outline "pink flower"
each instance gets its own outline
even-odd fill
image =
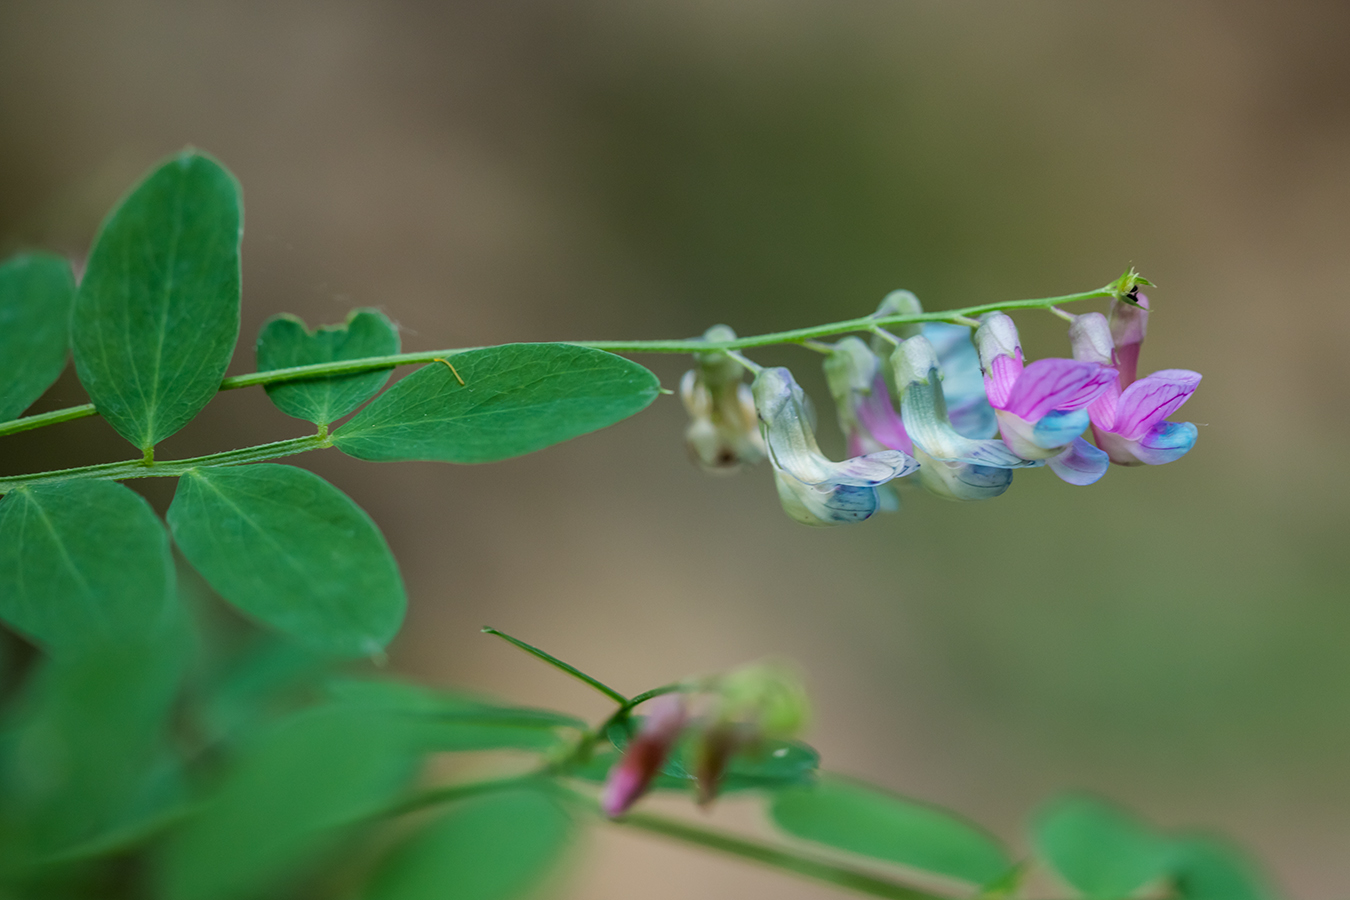
[[[1100,362],[1047,357],[1025,365],[1017,331],[1011,318],[999,312],[986,316],[975,335],[987,396],[995,411],[1004,444],[1022,459],[1043,460],[1060,478],[1071,484],[1084,485],[1097,481],[1108,469],[1107,455],[1080,438],[1090,423],[1087,408],[1115,382],[1118,370]]]
[[[1161,370],[1136,381],[1138,356],[1147,325],[1148,300],[1138,294],[1139,307],[1118,301],[1113,302],[1110,321],[1098,312],[1078,316],[1069,329],[1075,360],[1116,365],[1120,376],[1088,408],[1096,442],[1115,464],[1127,465],[1157,465],[1177,460],[1192,448],[1199,433],[1194,423],[1174,423],[1165,420],[1193,395],[1202,376],[1194,371],[1178,369]]]

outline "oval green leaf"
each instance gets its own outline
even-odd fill
[[[1038,852],[1071,886],[1091,898],[1112,898],[1129,896],[1142,886],[1165,875],[1167,871],[1169,848],[1167,842],[1137,819],[1113,804],[1086,795],[1069,795],[1053,801],[1033,821],[1033,839]]]
[[[648,406],[660,391],[656,377],[642,366],[609,353],[567,344],[513,344],[454,354],[449,360],[465,384],[461,385],[447,363],[434,362],[400,381],[335,432],[334,444],[345,453],[367,461],[426,460],[460,463],[492,462],[526,454],[614,424]]]
[[[770,813],[777,826],[793,836],[852,852],[981,885],[988,884],[1006,874],[1013,864],[1000,844],[984,831],[948,812],[885,792],[859,782],[830,777],[811,787],[789,789],[774,794]]]
[[[36,484],[13,489],[0,502],[0,618],[56,654],[78,653],[93,645],[113,643],[160,630],[169,620],[175,593],[175,577],[166,532],[146,501],[130,489],[110,481],[77,480]]]
[[[343,325],[322,326],[310,332],[301,319],[285,313],[265,322],[258,339],[257,356],[259,371],[395,354],[400,351],[400,339],[396,328],[383,313],[372,309],[353,310]],[[350,413],[382,388],[390,376],[389,369],[352,375],[266,385],[266,392],[278,409],[290,416],[325,425]]]
[[[1174,839],[1170,845],[1170,867],[1179,897],[1185,900],[1273,900],[1274,895],[1242,853],[1224,842],[1212,838],[1200,836]]]
[[[69,263],[65,259],[47,254],[29,254],[10,259],[0,266],[0,373],[0,423],[19,416],[50,387],[65,367],[69,346],[70,315],[75,293],[75,284]]]
[[[347,827],[392,802],[410,780],[416,759],[399,737],[384,727],[381,715],[357,708],[328,706],[309,709],[285,720],[246,747],[228,769],[217,789],[206,799],[199,814],[184,825],[165,849],[158,874],[163,896],[181,900],[214,900],[273,895],[264,888],[283,882],[341,839]]]
[[[367,900],[509,900],[530,891],[562,857],[573,831],[573,820],[551,797],[539,791],[520,789],[473,798],[456,804],[450,811],[395,849],[379,868],[363,896]]]
[[[71,334],[77,373],[97,411],[125,438],[144,451],[188,423],[217,392],[238,338],[240,307],[240,247],[242,210],[239,186],[231,174],[209,157],[187,150],[159,166],[117,206],[101,227],[76,296]]]
[[[322,652],[353,656],[378,653],[398,631],[407,603],[397,564],[376,525],[352,500],[315,474],[289,465],[259,464],[241,467],[201,467],[182,476],[167,516],[174,538],[186,558],[224,599],[309,648]]]
[[[407,734],[408,740],[424,752],[457,752],[506,749],[546,752],[559,746],[564,738],[558,729],[567,728],[578,734],[588,728],[584,720],[547,710],[500,705],[476,698],[392,680],[338,679],[328,684],[328,692],[335,700],[384,712]]]

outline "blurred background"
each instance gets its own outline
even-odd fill
[[[1154,469],[1114,469],[1096,487],[1070,488],[1043,471],[1021,473],[1005,497],[961,506],[914,492],[901,512],[851,528],[807,530],[781,514],[767,470],[711,479],[686,462],[683,411],[672,396],[616,428],[519,460],[483,467],[359,463],[330,451],[303,459],[373,513],[399,557],[414,605],[389,665],[420,679],[600,716],[604,701],[477,630],[487,624],[516,633],[629,692],[774,653],[800,662],[819,709],[809,736],[829,766],[965,812],[1020,845],[1024,820],[1047,795],[1067,787],[1098,790],[1167,827],[1213,826],[1251,847],[1280,886],[1299,899],[1350,894],[1350,561],[1345,284],[1350,283],[1350,6],[1338,3],[829,2],[825,0],[307,3],[0,2],[0,251],[40,246],[82,256],[104,212],[157,159],[189,143],[212,152],[242,179],[246,202],[244,330],[232,372],[253,371],[252,342],[263,319],[286,310],[314,324],[340,322],[351,307],[378,306],[400,323],[408,351],[522,340],[680,337],[724,321],[745,335],[866,314],[891,288],[910,287],[933,309],[1094,289],[1133,264],[1158,285],[1142,369],[1195,368],[1206,378],[1182,417],[1202,424],[1199,445],[1183,461]],[[825,898],[829,889],[608,829],[556,890],[566,898]],[[160,452],[167,459],[305,433],[252,389],[224,394]],[[100,419],[4,439],[4,473],[134,456]],[[1018,318],[1031,355],[1067,355],[1062,323],[1046,314]],[[792,366],[831,420],[815,356],[781,349],[755,358]],[[68,372],[36,410],[84,402]],[[686,361],[643,357],[671,388]],[[132,482],[163,511],[173,484]],[[733,803],[719,817],[750,829],[761,827]]]

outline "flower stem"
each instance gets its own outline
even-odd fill
[[[780,847],[664,817],[638,812],[614,820],[614,824],[639,830],[714,850],[868,895],[896,900],[947,900],[942,897],[890,880]]]
[[[539,659],[581,681],[624,707],[631,703],[627,697],[573,666],[519,639],[491,627],[483,627],[481,631],[501,638]]]
[[[121,480],[152,477],[178,477],[193,467],[236,465],[287,456],[331,446],[331,442],[316,435],[312,435],[181,460],[147,461],[143,458],[121,462],[100,464],[21,475],[0,477],[0,493],[25,485],[50,481],[77,479]]]
[[[700,339],[636,341],[574,341],[565,343],[617,353],[691,353],[718,350],[730,351],[784,344],[803,344],[813,339],[854,332],[871,332],[874,326],[892,326],[930,322],[950,322],[969,324],[978,316],[988,312],[1049,308],[1059,304],[1117,297],[1116,285],[1095,290],[1056,297],[999,302],[943,311],[875,317],[867,316],[823,325],[740,338],[723,342],[711,342]],[[221,382],[220,391],[252,386],[353,374],[397,367],[401,365],[441,362],[450,365],[445,358],[479,348],[457,348],[379,356],[278,369],[228,377]],[[0,423],[0,436],[11,434],[94,415],[96,411],[92,404],[85,404]]]

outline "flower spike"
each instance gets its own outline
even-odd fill
[[[752,389],[764,444],[773,467],[779,495],[785,510],[792,518],[806,525],[821,526],[863,521],[879,508],[877,487],[913,471],[918,465],[911,456],[896,450],[884,450],[857,456],[841,462],[833,462],[821,453],[811,427],[806,397],[787,368],[765,368],[756,375]]]
[[[684,375],[680,387],[680,396],[691,418],[685,439],[691,456],[705,470],[716,473],[730,473],[764,458],[765,451],[759,432],[750,389],[743,381],[743,368],[728,353],[715,351],[695,354],[697,367]],[[728,326],[718,325],[705,331],[704,340],[723,341],[735,339],[735,334]]]

